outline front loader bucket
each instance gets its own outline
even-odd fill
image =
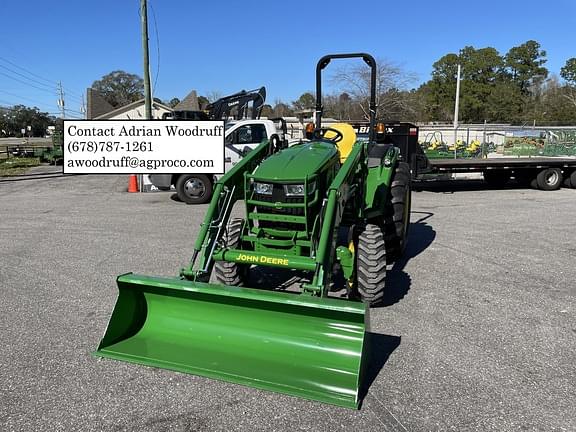
[[[119,297],[106,332],[95,355],[209,377],[357,409],[367,314],[365,304],[279,292],[234,287],[174,279],[127,274],[118,277]]]

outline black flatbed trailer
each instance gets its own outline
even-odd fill
[[[430,174],[441,174],[482,172],[485,182],[492,186],[503,186],[513,178],[519,184],[545,190],[556,190],[562,186],[576,188],[576,158],[564,157],[509,157],[465,158],[428,159],[426,155],[418,142],[418,126],[405,122],[386,122],[384,142],[392,144],[400,148],[403,158],[410,164],[413,180],[417,181],[431,178]]]
[[[495,158],[480,158],[458,159],[429,159],[430,166],[434,172],[451,172],[455,173],[476,172],[481,172],[492,169],[501,170],[528,169],[539,169],[548,167],[571,168],[576,167],[576,158],[542,157],[499,157]]]

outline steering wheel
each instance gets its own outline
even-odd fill
[[[336,143],[340,142],[343,138],[343,134],[338,130],[333,128],[327,127],[320,127],[322,128],[318,128],[314,129],[313,134],[313,138],[318,139],[327,140]],[[330,138],[326,138],[326,136],[327,132],[331,132],[337,135],[333,136],[335,137]]]

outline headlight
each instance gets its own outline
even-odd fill
[[[272,195],[273,188],[272,184],[260,183],[255,183],[255,192],[259,194],[266,195]]]
[[[287,184],[289,185],[284,185],[285,191],[286,196],[303,196],[304,194],[304,185],[302,184]]]

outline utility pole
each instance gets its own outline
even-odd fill
[[[462,65],[458,64],[457,72],[456,95],[455,101],[454,122],[454,158],[458,157],[457,156],[457,131],[458,127],[459,105],[460,84],[461,66]]]
[[[65,119],[66,116],[65,107],[64,93],[61,82],[60,80],[58,83],[59,98],[58,101],[58,105],[61,111],[62,119]]]
[[[148,32],[147,15],[147,0],[141,0],[141,8],[140,12],[141,17],[142,37],[143,60],[144,66],[144,84],[145,106],[145,119],[152,119],[152,101],[150,81],[149,66]]]
[[[82,114],[85,119],[86,117],[86,105],[85,103],[84,96],[82,93],[81,102],[81,106],[80,111]]]

